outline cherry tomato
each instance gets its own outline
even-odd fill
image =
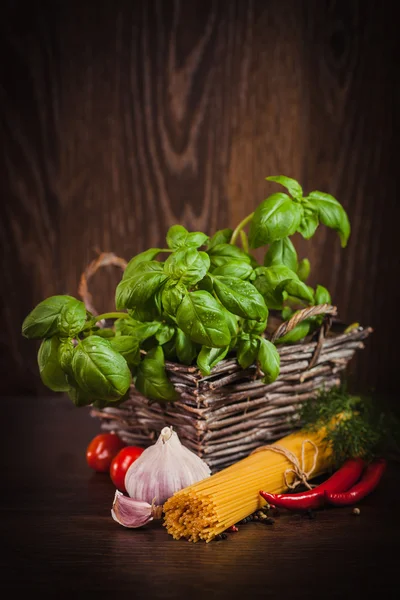
[[[126,494],[125,481],[125,476],[128,469],[133,462],[141,455],[145,448],[134,446],[126,446],[119,451],[112,461],[110,468],[110,476],[113,483],[118,490]]]
[[[86,451],[86,460],[89,467],[98,472],[108,472],[113,459],[117,454],[126,444],[121,440],[117,434],[111,432],[109,433],[100,434],[94,437],[89,444]]]

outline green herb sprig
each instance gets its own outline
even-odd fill
[[[298,233],[309,240],[321,223],[339,232],[342,247],[346,246],[350,231],[348,218],[341,204],[331,195],[316,190],[305,196],[299,182],[285,176],[273,176],[266,179],[283,185],[288,193],[274,193],[265,200],[233,230],[228,228],[217,231],[211,236],[202,232],[190,232],[181,225],[173,225],[166,233],[166,248],[149,248],[130,260],[116,289],[115,298],[116,311],[96,316],[87,311],[83,302],[71,296],[52,296],[39,303],[22,323],[22,333],[26,338],[42,340],[38,355],[39,370],[43,383],[53,391],[67,392],[77,407],[92,404],[99,406],[114,405],[124,401],[132,384],[151,401],[173,402],[179,395],[165,372],[165,359],[188,365],[195,364],[206,377],[216,365],[228,355],[235,355],[243,370],[256,363],[268,384],[276,380],[280,371],[280,358],[275,344],[298,342],[321,325],[322,316],[308,319],[273,344],[266,334],[270,309],[279,310],[283,319],[289,319],[299,307],[332,302],[328,290],[319,284],[314,291],[306,282],[310,272],[310,264],[307,258],[299,260],[290,236]],[[266,246],[263,264],[258,262],[250,250]],[[113,326],[102,328],[97,324],[104,319],[113,320]],[[249,235],[243,230],[249,225]]]
[[[322,428],[326,430],[324,441],[331,446],[334,467],[338,467],[348,458],[360,456],[368,461],[379,455],[387,454],[392,451],[399,437],[399,421],[392,411],[380,403],[371,396],[359,396],[350,394],[347,390],[346,383],[328,390],[320,390],[315,398],[311,398],[302,404],[296,418],[297,425],[308,431],[316,432]]]

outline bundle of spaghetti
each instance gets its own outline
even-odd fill
[[[331,466],[331,450],[324,440],[324,429],[314,433],[299,430],[267,446],[260,447],[247,457],[220,471],[200,481],[177,492],[164,503],[164,525],[169,533],[176,539],[184,538],[193,542],[202,540],[209,542],[230,527],[264,506],[266,502],[259,494],[260,490],[281,494],[293,485],[293,474],[289,475],[297,458],[300,469],[306,479],[314,478],[327,472]]]

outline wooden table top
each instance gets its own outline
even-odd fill
[[[398,557],[400,466],[391,462],[378,489],[360,503],[361,515],[353,516],[351,507],[320,510],[313,519],[283,511],[271,526],[255,522],[241,525],[238,532],[229,534],[227,539],[207,544],[173,540],[159,522],[138,530],[126,529],[113,521],[110,511],[115,491],[108,474],[96,474],[87,467],[85,457],[87,444],[99,431],[99,422],[82,409],[75,408],[69,399],[60,395],[56,397],[2,398],[3,433],[1,515],[1,535],[3,550],[0,584],[2,590],[57,592],[132,592],[135,599],[206,598],[295,598],[360,597],[367,590],[384,598],[398,597]]]

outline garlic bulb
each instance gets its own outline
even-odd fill
[[[135,500],[146,502],[150,505],[161,505],[176,492],[211,475],[211,470],[203,460],[181,443],[177,434],[172,428],[164,426],[156,443],[147,448],[143,452],[130,466],[125,477],[125,486],[129,496]]]

